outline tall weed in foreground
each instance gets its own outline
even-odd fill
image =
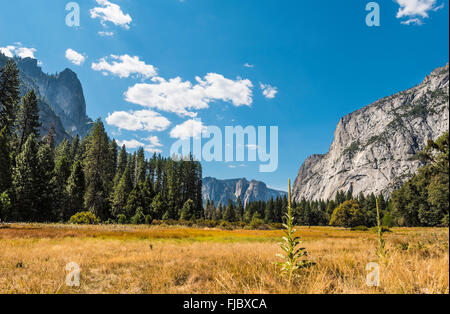
[[[298,270],[309,267],[314,265],[314,263],[305,259],[308,255],[305,248],[299,247],[301,243],[300,238],[295,236],[296,229],[294,227],[294,217],[292,212],[291,195],[291,182],[289,179],[288,211],[285,215],[286,221],[283,225],[285,229],[285,235],[283,238],[283,242],[280,243],[280,246],[284,253],[285,254],[277,254],[283,261],[276,264],[280,266],[282,273],[288,277],[288,282],[290,288],[292,280]]]
[[[384,261],[385,261],[388,253],[388,250],[386,250],[385,245],[386,245],[385,241],[383,237],[383,227],[381,222],[379,206],[379,202],[377,198],[376,203],[377,215],[378,235],[378,241],[377,256]]]

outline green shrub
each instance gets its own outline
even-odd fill
[[[251,229],[259,229],[257,230],[264,229],[268,229],[268,227],[265,223],[264,220],[254,217],[250,223],[249,225]]]
[[[364,221],[364,216],[361,210],[357,201],[355,200],[349,200],[339,205],[334,211],[331,218],[330,223],[331,226],[340,227],[352,228],[358,226],[363,225]]]
[[[384,233],[392,233],[392,232],[388,227],[384,226],[381,227],[381,232]],[[369,229],[371,230],[369,231],[376,233],[380,232],[379,231],[378,227],[373,227]]]
[[[443,219],[442,221],[442,225],[446,227],[449,227],[449,214],[446,214]]]
[[[392,214],[390,212],[386,212],[383,217],[383,226],[389,227],[389,228],[394,226],[394,220]]]
[[[145,217],[143,213],[143,209],[142,207],[138,207],[136,211],[136,213],[131,219],[131,224],[143,224],[145,221]]]
[[[270,223],[269,225],[272,230],[283,230],[284,228],[282,223]]]
[[[151,215],[146,215],[145,218],[145,224],[147,225],[151,225],[153,222],[153,217],[152,219]]]
[[[222,221],[219,223],[219,227],[226,230],[230,230],[234,229],[233,224],[227,221]]]
[[[121,224],[127,224],[128,222],[128,221],[125,215],[124,214],[120,214],[118,217],[118,223]]]
[[[13,210],[12,202],[10,194],[8,191],[6,191],[0,194],[0,222],[3,221],[7,221],[11,219],[12,210]]]
[[[368,227],[364,226],[357,226],[350,229],[353,231],[368,231],[369,229]]]
[[[99,224],[101,220],[97,217],[91,212],[79,212],[71,217],[69,221],[70,224],[89,225]]]
[[[214,228],[216,227],[218,223],[216,221],[212,220],[198,219],[200,220],[196,220],[195,224],[199,227]]]

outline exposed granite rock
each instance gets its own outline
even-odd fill
[[[41,135],[46,135],[53,124],[58,142],[65,138],[70,139],[77,134],[83,137],[89,132],[93,121],[86,116],[86,106],[82,86],[75,73],[68,69],[56,75],[50,75],[43,73],[36,59],[27,58],[23,59],[15,57],[15,60],[20,71],[20,86],[21,96],[25,95],[30,89],[34,89],[39,99],[40,118],[42,125],[41,130]],[[8,58],[0,53],[0,68],[4,66]]]
[[[421,163],[413,157],[423,149],[429,139],[435,139],[449,129],[449,64],[435,70],[420,84],[410,89],[392,96],[384,98],[370,105],[352,113],[342,118],[337,127],[333,142],[328,153],[324,155],[314,155],[308,158],[301,167],[293,189],[293,198],[299,200],[303,197],[309,200],[328,199],[334,198],[338,189],[346,192],[350,190],[355,196],[361,192],[365,194],[374,193],[389,196],[392,191],[400,186],[417,171]]]
[[[241,179],[219,180],[215,178],[208,177],[203,179],[203,184],[202,193],[204,201],[209,200],[213,200],[216,206],[220,204],[226,205],[229,199],[236,203],[237,198],[240,197],[244,205],[256,201],[269,201],[272,197],[275,198],[286,195],[287,193],[268,188],[266,184],[262,182],[253,180],[248,182],[245,178]]]

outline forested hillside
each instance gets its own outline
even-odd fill
[[[70,142],[66,139],[56,146],[54,130],[50,129],[49,134],[40,134],[40,127],[38,99],[33,89],[20,99],[19,83],[19,72],[14,61],[9,60],[0,73],[0,206],[0,220],[5,221],[38,222],[66,222],[76,213],[88,211],[104,222],[130,222],[139,223],[150,222],[154,219],[179,219],[184,208],[184,215],[199,218],[203,215],[201,188],[202,184],[202,169],[200,164],[192,159],[174,160],[155,155],[149,160],[145,160],[143,148],[133,154],[127,153],[125,147],[119,148],[114,140],[109,139],[100,120],[96,121],[90,133],[82,140],[77,136]]]

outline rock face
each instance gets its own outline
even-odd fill
[[[56,139],[59,143],[63,138],[70,138],[78,134],[83,137],[87,134],[93,121],[86,116],[86,106],[82,86],[75,73],[68,69],[56,75],[50,75],[43,73],[38,64],[36,59],[27,58],[23,59],[19,58],[14,58],[20,71],[20,78],[21,84],[20,88],[22,96],[32,89],[34,89],[39,99],[40,118],[42,124],[41,135],[47,134],[51,126],[54,126],[56,134]],[[8,58],[0,53],[0,68],[4,66]]]
[[[226,205],[230,199],[234,202],[240,197],[244,205],[256,201],[269,201],[272,197],[275,198],[286,195],[287,193],[268,188],[265,183],[253,180],[248,182],[245,178],[241,179],[219,180],[211,177],[203,178],[202,196],[204,201],[209,200],[213,200],[216,206],[220,204]]]
[[[82,86],[76,74],[68,68],[62,72],[55,75],[48,75],[43,73],[41,69],[37,64],[38,60],[27,58],[17,60],[19,69],[26,75],[30,77],[38,88],[40,94],[49,105],[54,109],[55,113],[59,116],[64,127],[72,135],[79,134],[82,138],[87,134],[93,121],[86,116],[86,104],[83,91]]]
[[[374,193],[389,196],[392,191],[400,186],[417,171],[421,163],[413,157],[423,149],[428,140],[437,138],[449,129],[449,64],[435,70],[420,84],[410,89],[392,96],[384,98],[362,109],[352,113],[341,119],[335,132],[334,140],[328,153],[324,155],[314,155],[308,158],[301,167],[294,185],[293,192],[294,199],[299,200],[304,197],[308,200],[331,199],[335,197],[337,191],[352,191],[353,195]]]

